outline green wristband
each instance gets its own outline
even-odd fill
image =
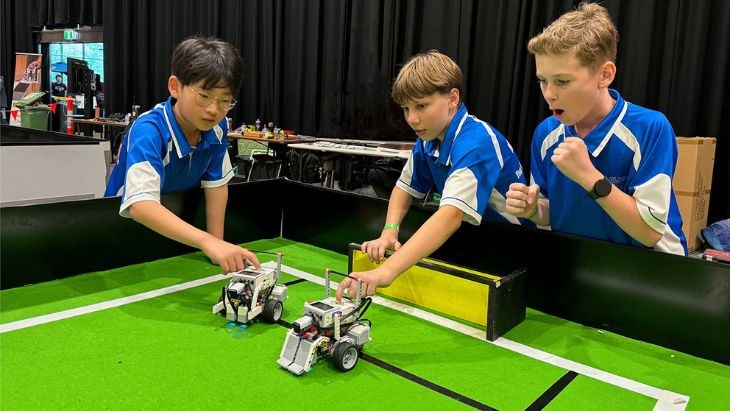
[[[389,224],[385,224],[383,230],[384,232],[384,230],[392,228],[397,230],[398,232],[399,230],[399,224],[393,223],[387,223]]]
[[[537,205],[534,211],[530,216],[526,217],[529,221],[530,220],[537,215],[539,208]]]

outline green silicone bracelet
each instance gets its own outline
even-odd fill
[[[529,220],[530,220],[537,215],[539,208],[537,205],[534,211],[531,215],[526,218]]]
[[[399,231],[399,224],[393,223],[387,223],[389,224],[385,224],[383,230],[390,229],[388,228],[393,228]]]

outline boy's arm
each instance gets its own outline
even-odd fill
[[[537,200],[537,212],[530,220],[534,222],[535,224],[543,226],[550,226],[550,208],[549,201],[545,198],[539,197]]]
[[[204,244],[215,239],[212,235],[195,227],[181,219],[161,204],[154,201],[142,201],[130,205],[130,214],[133,219],[156,232],[166,237],[195,248],[202,249]]]
[[[224,239],[224,227],[225,217],[228,195],[228,188],[226,184],[218,187],[204,188],[206,209],[206,222],[207,232],[219,239]]]
[[[374,295],[376,288],[390,285],[394,279],[422,258],[429,255],[438,248],[459,228],[464,217],[464,212],[453,206],[446,205],[439,208],[416,232],[402,247],[380,266],[370,271],[351,274],[363,281],[365,295]],[[345,278],[340,284],[335,297],[340,300],[346,288],[350,296],[354,296],[356,289],[356,283],[349,278]]]
[[[141,201],[130,205],[130,216],[137,222],[166,237],[187,245],[201,250],[209,257],[214,264],[218,264],[224,274],[244,269],[244,260],[249,260],[257,268],[261,268],[258,260],[254,254],[236,245],[228,243],[207,232],[199,229],[181,219],[158,202],[154,201]]]
[[[463,211],[453,206],[446,205],[439,208],[414,234],[402,247],[380,266],[384,273],[385,284],[389,285],[395,278],[422,258],[431,254],[442,245],[461,225],[464,215]]]
[[[384,258],[385,250],[389,248],[396,250],[400,249],[401,244],[398,240],[399,229],[395,227],[391,226],[383,229],[379,238],[369,241],[364,242],[361,246],[361,251],[367,254],[370,260],[374,262],[379,262]],[[399,226],[407,212],[412,202],[413,197],[402,189],[396,186],[392,191],[389,201],[385,225],[394,225]]]
[[[635,198],[616,188],[606,196],[596,199],[597,203],[602,207],[623,231],[640,243],[648,247],[653,247],[662,238],[662,234],[651,228],[641,216]],[[561,172],[588,192],[592,191],[594,184],[604,176],[590,161],[584,141],[576,137],[568,137],[554,152],[552,160]]]
[[[413,197],[397,186],[392,191],[389,201],[387,214],[385,224],[394,223],[400,225],[412,203]]]
[[[646,247],[652,247],[658,243],[662,238],[662,234],[656,231],[646,223],[640,214],[638,208],[637,203],[635,198],[618,189],[612,189],[608,196],[603,197],[596,200],[598,204],[602,207],[623,231]],[[580,185],[588,191],[592,191],[594,181],[589,188],[582,184]],[[596,181],[603,177],[599,172]]]

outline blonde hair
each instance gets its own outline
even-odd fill
[[[436,50],[429,51],[412,56],[401,69],[393,84],[391,95],[394,101],[401,106],[406,105],[408,101],[428,96],[434,93],[448,94],[454,88],[458,89],[461,97],[462,81],[463,76],[461,69],[452,59]]]
[[[531,39],[528,44],[528,51],[533,55],[537,54],[558,55],[573,53],[583,66],[595,71],[604,63],[608,61],[615,62],[616,58],[618,38],[618,32],[607,11],[603,6],[593,3],[582,2],[576,10],[565,13],[547,27],[539,34]]]

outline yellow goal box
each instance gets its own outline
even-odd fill
[[[504,275],[482,272],[472,269],[429,258],[424,258],[402,274],[388,287],[378,289],[378,294],[395,299],[400,300],[424,309],[486,327],[486,340],[494,341],[525,319],[525,306],[523,289],[526,269],[520,268]],[[371,262],[367,255],[361,251],[360,244],[351,243],[348,248],[348,272],[368,271],[377,267],[382,263]],[[383,262],[393,253],[389,249]]]

